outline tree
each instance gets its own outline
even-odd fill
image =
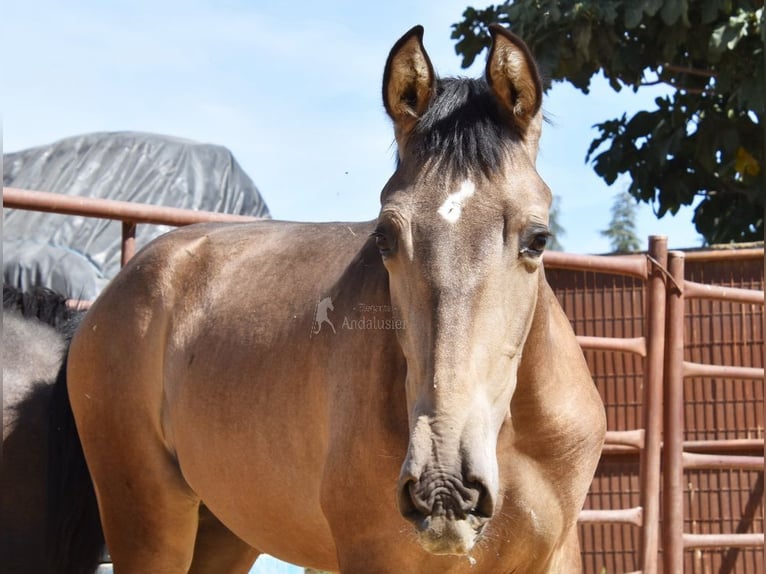
[[[611,209],[612,218],[607,229],[600,231],[601,235],[609,239],[612,250],[619,253],[626,253],[638,251],[641,245],[636,233],[636,225],[635,221],[637,213],[636,201],[626,189],[616,196]]]
[[[707,243],[763,240],[764,192],[764,44],[763,1],[723,0],[518,0],[482,9],[466,8],[463,21],[453,25],[453,38],[458,40],[455,50],[463,56],[463,67],[469,66],[489,41],[486,25],[494,21],[506,25],[526,40],[545,74],[555,81],[567,81],[587,94],[592,76],[601,71],[615,90],[661,83],[672,87],[672,92],[655,100],[656,108],[596,124],[600,133],[585,154],[597,173],[611,186],[622,173],[630,177],[629,193],[637,200],[652,204],[659,218],[701,197],[692,221]]]
[[[554,194],[549,215],[549,228],[551,235],[546,249],[557,251],[563,251],[564,249],[561,239],[566,233],[560,222],[560,208],[562,200],[560,196]]]

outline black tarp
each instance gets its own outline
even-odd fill
[[[4,186],[82,196],[112,199],[173,207],[266,217],[270,214],[255,185],[225,147],[152,134],[131,132],[89,134],[65,139],[49,145],[3,155]],[[37,285],[48,287],[72,298],[93,299],[120,268],[121,223],[113,221],[12,209],[4,210],[3,243],[4,281],[26,291]],[[171,227],[148,225],[138,225],[136,244],[138,249]]]

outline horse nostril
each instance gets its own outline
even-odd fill
[[[419,490],[417,481],[411,480],[406,484],[405,495],[409,502],[409,514],[406,516],[426,516],[430,515],[433,509],[429,502]]]
[[[484,520],[489,519],[494,513],[494,500],[484,482],[480,479],[466,480],[455,479],[438,487],[425,488],[425,484],[412,477],[400,482],[398,493],[398,500],[400,513],[405,519],[418,523],[428,516],[442,515],[462,519],[472,516],[477,519]]]
[[[494,511],[494,502],[484,482],[476,478],[472,478],[467,481],[465,485],[467,489],[471,492],[470,501],[471,508],[467,510],[472,514],[478,517],[488,518],[492,516]]]
[[[422,493],[418,493],[418,481],[413,478],[405,481],[400,485],[399,492],[399,505],[400,513],[407,519],[418,521],[431,514],[432,509],[427,500]]]

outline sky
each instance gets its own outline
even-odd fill
[[[2,34],[4,83],[0,101],[3,117],[3,150],[7,152],[48,144],[62,138],[95,131],[146,131],[226,146],[257,185],[275,218],[305,221],[368,220],[377,215],[380,190],[394,169],[393,131],[380,99],[384,61],[393,43],[415,24],[425,25],[425,46],[439,75],[483,75],[483,56],[468,70],[462,69],[451,38],[451,25],[460,20],[466,1],[390,0],[376,3],[351,0],[317,2],[158,0],[67,1],[6,2],[3,7]],[[566,251],[578,253],[608,253],[610,244],[599,232],[608,226],[613,198],[627,185],[623,180],[609,188],[584,161],[587,148],[597,134],[593,124],[652,106],[661,89],[647,87],[637,94],[625,89],[616,94],[603,79],[597,79],[587,97],[567,84],[556,84],[547,94],[543,107],[551,123],[544,127],[537,170],[560,199],[560,221],[566,233],[559,238]],[[657,221],[650,206],[640,205],[636,232],[644,245],[649,234],[668,235],[670,248],[699,246],[702,240],[693,228],[691,207]]]

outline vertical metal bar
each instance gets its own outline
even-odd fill
[[[121,266],[125,266],[130,259],[135,255],[135,239],[137,226],[135,222],[127,221],[122,221],[122,243],[121,262]]]
[[[684,520],[683,479],[684,474],[682,460],[684,425],[684,410],[683,401],[684,379],[683,367],[684,349],[684,294],[673,286],[669,286],[666,307],[667,317],[666,348],[664,360],[665,383],[664,388],[664,437],[663,460],[664,474],[663,505],[664,509],[663,522],[663,557],[664,573],[683,573],[684,556],[683,537]],[[673,251],[668,254],[668,268],[671,276],[682,290],[684,278],[684,253]]]
[[[659,535],[661,444],[662,439],[663,361],[665,345],[665,323],[666,291],[664,269],[667,265],[667,236],[650,236],[649,241],[650,270],[646,286],[645,335],[647,342],[647,354],[644,366],[643,416],[645,431],[644,451],[641,460],[641,474],[640,504],[643,509],[643,523],[641,533],[641,568],[644,574],[656,574],[658,570]]]

